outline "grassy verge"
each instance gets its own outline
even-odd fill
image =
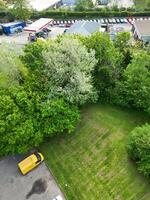
[[[147,180],[138,174],[134,165],[128,158],[125,147],[128,133],[136,126],[149,121],[147,116],[145,114],[137,112],[131,110],[127,110],[105,105],[100,105],[88,106],[83,112],[83,116],[79,125],[74,134],[65,136],[57,137],[46,143],[41,148],[41,149],[45,156],[47,163],[60,185],[68,200],[142,200],[150,200],[150,195],[149,191],[150,185]]]

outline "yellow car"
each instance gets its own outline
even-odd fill
[[[44,159],[44,157],[41,153],[37,152],[37,153],[32,154],[28,157],[26,158],[18,164],[18,166],[23,175],[27,174],[27,173],[40,164]]]

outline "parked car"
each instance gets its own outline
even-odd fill
[[[26,24],[32,24],[34,22],[32,20],[28,20],[27,19]]]
[[[43,28],[42,31],[47,33],[51,32],[51,29],[47,27],[48,28]]]
[[[64,33],[66,33],[68,29],[66,29],[65,28]]]
[[[108,19],[108,23],[111,24],[112,23],[112,19]]]
[[[105,20],[104,18],[105,23],[109,23],[109,20],[105,18]]]
[[[124,23],[124,19],[122,18],[120,18],[120,22],[123,23]]]
[[[62,28],[66,27],[66,24],[59,24],[59,27]]]
[[[63,200],[63,198],[59,195],[54,198],[52,199],[55,200]]]
[[[71,24],[67,24],[69,23],[65,24],[65,27],[68,28],[72,25]]]
[[[118,19],[115,20],[117,21],[115,22],[120,23],[120,20]]]
[[[125,17],[124,19],[124,23],[128,23],[128,21]]]
[[[4,34],[3,33],[3,28],[0,24],[0,35]]]
[[[101,23],[104,24],[105,23],[104,19],[101,19]]]
[[[113,25],[114,24],[116,24],[116,19],[114,17],[112,20]]]
[[[37,152],[33,154],[32,154],[19,163],[18,166],[20,170],[23,175],[27,174],[29,172],[40,164],[41,164],[44,159],[44,157],[41,153]]]
[[[40,32],[36,32],[35,35],[37,38],[42,38],[46,39],[48,37],[48,33],[43,31],[38,31]]]

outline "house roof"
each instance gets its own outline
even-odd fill
[[[46,27],[53,22],[53,19],[47,18],[40,18],[40,19],[36,21],[30,25],[24,28],[24,31],[31,32],[36,32]]]
[[[99,30],[101,26],[101,23],[95,22],[83,21],[79,21],[75,23],[69,28],[71,29],[68,29],[66,33],[69,34],[81,34],[87,36]]]
[[[134,22],[134,26],[137,30],[141,36],[150,36],[150,20],[146,20],[140,21],[141,20],[137,20]]]

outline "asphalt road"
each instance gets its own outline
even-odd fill
[[[65,200],[64,196],[63,195],[55,181],[52,175],[47,168],[44,162],[35,169],[31,171],[31,172],[24,176],[21,174],[17,166],[18,162],[22,160],[23,156],[16,156],[14,157],[8,157],[0,161],[0,200],[28,200],[26,199],[33,200],[51,200],[58,195],[62,196],[63,200]]]

